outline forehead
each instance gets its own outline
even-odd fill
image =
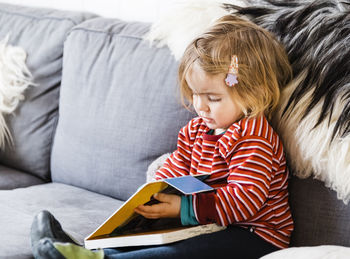
[[[191,66],[186,74],[185,78],[188,85],[191,90],[195,93],[199,93],[204,94],[202,93],[217,94],[226,94],[227,92],[227,87],[224,81],[225,76],[222,72],[222,74],[218,74],[212,75],[207,73],[195,62]]]

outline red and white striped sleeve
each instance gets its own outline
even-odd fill
[[[227,179],[227,185],[216,190],[217,192],[197,194],[193,197],[194,208],[197,219],[200,224],[205,224],[214,222],[221,225],[228,225],[237,222],[246,221],[257,213],[261,208],[265,202],[268,196],[270,186],[273,162],[273,148],[269,141],[262,137],[250,135],[242,138],[235,145],[230,152],[226,151],[222,154],[229,166],[229,175]]]
[[[155,179],[160,180],[166,178],[180,177],[181,176],[189,175],[190,171],[191,159],[191,155],[193,144],[193,140],[191,140],[191,131],[192,121],[181,129],[178,136],[177,148],[166,160],[161,168],[156,172]]]

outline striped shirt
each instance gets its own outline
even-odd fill
[[[270,125],[265,116],[251,119],[243,119],[231,125],[223,135],[208,135],[209,129],[201,118],[195,118],[179,131],[177,150],[171,154],[164,164],[156,173],[156,179],[176,177],[187,175],[210,174],[205,182],[215,188],[215,192],[193,194],[193,207],[197,221],[201,224],[215,223],[222,225],[234,224],[253,230],[258,235],[267,241],[280,248],[288,247],[293,226],[293,222],[288,201],[288,177],[289,173],[286,164],[285,156],[280,138]]]

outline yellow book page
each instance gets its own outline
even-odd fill
[[[135,213],[134,210],[136,207],[149,201],[153,194],[157,193],[165,189],[168,185],[167,183],[161,181],[155,182],[148,183],[144,185],[132,196],[109,218],[93,233],[85,239],[92,239],[95,237],[110,234],[115,228],[123,223],[128,219]]]

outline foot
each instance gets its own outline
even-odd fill
[[[33,255],[35,259],[65,259],[65,257],[56,249],[52,240],[53,239],[48,238],[44,238],[40,240],[39,240],[35,246],[35,249],[33,249]]]
[[[31,228],[31,241],[32,249],[34,256],[37,250],[38,243],[44,238],[48,238],[55,242],[72,243],[79,245],[76,241],[71,238],[62,228],[60,224],[50,212],[45,210],[37,214],[34,219]]]
[[[50,238],[43,238],[37,243],[36,250],[36,254],[33,253],[35,259],[93,259],[104,259],[104,254],[103,250],[91,251],[80,246],[70,243],[65,243],[55,242]]]

